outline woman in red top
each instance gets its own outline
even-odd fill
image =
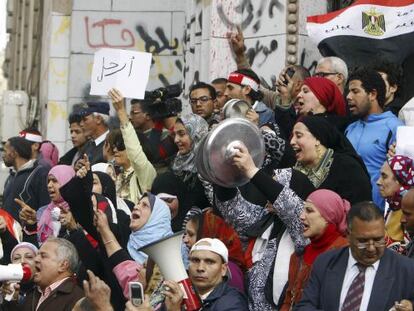
[[[308,197],[304,205],[304,209],[300,217],[304,227],[303,236],[310,239],[311,243],[305,247],[304,252],[300,254],[295,253],[291,255],[289,270],[288,286],[284,302],[280,310],[283,311],[291,310],[296,303],[300,300],[304,288],[310,275],[313,263],[318,255],[329,250],[346,246],[348,243],[344,236],[346,232],[346,215],[350,208],[350,204],[347,200],[343,200],[340,196],[331,190],[320,189],[311,193]]]

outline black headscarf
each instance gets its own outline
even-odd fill
[[[333,150],[338,153],[342,153],[352,157],[358,161],[368,175],[366,167],[363,161],[360,157],[356,152],[350,141],[325,118],[320,116],[306,116],[301,118],[297,122],[303,123],[317,140],[319,140],[322,145]]]
[[[117,206],[116,191],[116,187],[114,182],[112,178],[107,174],[102,172],[97,171],[92,173],[97,175],[101,183],[102,187],[102,195],[110,199],[116,210]]]
[[[179,207],[178,211],[177,216],[173,218],[171,224],[173,232],[177,232],[181,230],[184,219],[188,211],[192,205],[190,197],[192,197],[185,192],[187,192],[185,184],[181,180],[181,179],[171,172],[167,172],[156,177],[154,181],[150,192],[156,195],[160,193],[165,193],[177,196],[179,203]]]

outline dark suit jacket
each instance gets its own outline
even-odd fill
[[[85,152],[88,156],[91,165],[102,162],[106,162],[103,157],[103,149],[105,142],[105,141],[102,142],[96,146],[94,140],[91,140],[86,143],[85,150]]]
[[[349,254],[349,248],[348,247],[337,250],[330,251],[320,255],[314,263],[311,276],[303,293],[302,299],[296,306],[295,310],[305,311],[318,310],[332,311],[339,309],[340,296],[344,277],[347,266]],[[404,299],[414,302],[414,261],[390,250],[386,249],[383,256],[380,260],[378,270],[375,277],[370,299],[368,305],[368,311],[388,310],[393,306],[395,302]]]
[[[67,311],[71,311],[73,307],[80,298],[84,297],[83,291],[76,283],[75,279],[71,278],[65,280],[62,284],[51,293],[46,300],[42,302],[37,311],[53,311],[58,310]],[[37,305],[40,298],[40,293],[35,286],[35,288],[32,291],[28,293],[23,303],[21,304],[17,304],[13,302],[4,305],[4,310],[17,311],[35,311]]]

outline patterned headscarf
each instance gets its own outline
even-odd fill
[[[400,187],[396,193],[391,197],[386,199],[390,206],[391,210],[397,210],[401,208],[401,202],[402,198],[410,188],[414,186],[414,164],[412,159],[408,157],[400,155],[396,155],[387,160],[387,161],[393,173],[400,185]]]
[[[173,172],[180,175],[184,172],[188,172],[195,173],[197,172],[195,161],[195,151],[200,143],[202,139],[208,132],[208,123],[201,117],[195,114],[189,114],[180,117],[176,122],[182,122],[187,131],[192,143],[191,150],[186,154],[182,155],[178,153],[173,163],[172,168]],[[186,178],[183,179],[186,181]]]

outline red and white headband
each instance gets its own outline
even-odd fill
[[[259,84],[254,80],[252,78],[242,74],[240,73],[234,72],[230,74],[228,78],[228,82],[237,84],[241,85],[245,85],[249,86],[256,92],[260,91],[259,90]]]
[[[43,141],[42,136],[37,134],[31,133],[25,131],[21,131],[19,134],[20,137],[24,138],[29,141],[37,143],[41,143]]]

